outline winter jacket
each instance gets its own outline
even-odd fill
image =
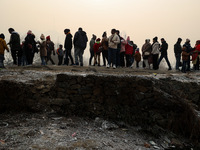
[[[53,55],[55,55],[55,51],[54,44],[52,41],[46,41],[46,43],[47,47],[46,45],[47,50],[47,54],[49,57],[52,53],[53,50]]]
[[[159,42],[156,42],[152,44],[152,54],[155,54],[153,55],[158,54],[159,54],[160,50],[159,52],[160,45]]]
[[[134,57],[136,62],[140,62],[141,60],[141,55],[139,51],[136,51]]]
[[[165,56],[166,54],[167,56],[168,44],[165,42],[167,41],[163,41],[161,46],[160,49],[161,55]]]
[[[200,51],[200,44],[196,45],[195,47],[192,55],[192,59],[193,61],[196,60],[199,55]]]
[[[33,52],[37,52],[36,45],[35,36],[32,34],[28,34],[25,39],[24,47],[26,51],[29,51],[35,53]]]
[[[64,47],[66,50],[71,50],[72,48],[72,39],[73,35],[72,37],[71,33],[68,33],[66,36],[65,40]]]
[[[40,46],[40,56],[43,57],[47,56],[47,52],[46,41],[42,41],[40,44],[39,42]]]
[[[90,51],[93,52],[94,51],[93,47],[95,43],[95,40],[92,38],[90,41]]]
[[[183,50],[182,53],[182,60],[184,61],[188,61],[189,57],[187,57],[191,54],[187,53],[187,51]]]
[[[180,44],[180,43],[177,42],[174,46],[174,51],[175,55],[178,55],[182,53],[182,48]]]
[[[20,37],[18,33],[14,31],[13,31],[11,35],[10,40],[8,44],[10,45],[11,49],[19,50],[20,48]]]
[[[74,46],[77,47],[81,48],[81,49],[85,50],[85,49],[87,45],[88,39],[86,33],[87,32],[81,31],[77,31],[75,34],[73,41]]]
[[[142,47],[142,53],[143,57],[145,54],[146,56],[151,54],[152,49],[151,48],[151,44],[149,43],[145,43]]]
[[[63,49],[58,48],[57,51],[58,56],[64,56],[64,52]]]
[[[103,48],[103,50],[108,50],[108,38],[107,37],[103,37],[102,42],[101,40],[101,44]]]
[[[127,44],[125,40],[122,38],[121,39],[121,48],[120,53],[123,52],[125,52],[125,45]]]
[[[94,51],[94,53],[97,53],[99,49],[99,48],[101,45],[101,43],[98,43],[96,42],[93,47]]]
[[[129,41],[125,46],[125,54],[128,55],[133,55],[133,44]]]
[[[182,46],[186,48],[187,53],[190,53],[192,51],[192,47],[191,47],[190,43],[186,43]]]
[[[108,42],[109,48],[117,49],[118,44],[120,43],[120,39],[118,35],[115,33],[116,34],[112,34],[108,39]]]
[[[4,39],[0,38],[0,54],[4,54],[5,49],[8,51],[9,50]]]

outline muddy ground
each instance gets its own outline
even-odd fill
[[[186,149],[190,150],[195,149],[188,139],[185,139],[165,130],[161,129],[160,128],[159,133],[155,133],[154,127],[149,127],[149,129],[143,129],[139,126],[130,126],[122,122],[111,122],[102,118],[97,118],[93,119],[89,118],[82,118],[74,116],[65,116],[58,114],[52,110],[46,110],[41,113],[19,112],[7,112],[0,115],[0,150],[8,149],[19,150],[49,150],[53,149],[60,150],[124,150],[167,149]],[[5,70],[0,70],[0,80],[12,80],[18,82],[34,82],[34,80],[43,80],[53,82],[54,74],[65,72],[72,74],[79,74],[83,75],[88,74],[94,74],[101,75],[112,74],[122,76],[136,75],[151,76],[154,78],[158,78],[172,76],[184,81],[194,80],[198,80],[198,78],[193,78],[199,76],[198,72],[185,74],[174,71],[168,71],[164,69],[159,71],[139,69],[123,68],[116,69],[101,67],[88,67],[66,66],[47,66],[43,67],[39,66],[28,66],[26,67],[9,67]]]

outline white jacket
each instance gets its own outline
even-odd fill
[[[155,54],[159,54],[160,53],[159,48],[160,50],[160,46],[159,42],[155,42],[152,46],[152,52],[150,53]]]
[[[109,37],[108,42],[109,48],[117,49],[117,45],[120,43],[120,39],[118,35],[116,34],[117,33],[113,34]]]

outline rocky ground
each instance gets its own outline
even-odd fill
[[[123,122],[112,122],[103,118],[92,118],[72,116],[67,116],[59,114],[52,110],[48,109],[41,112],[36,112],[32,113],[28,112],[16,112],[8,111],[0,114],[0,149],[3,150],[11,149],[16,150],[24,150],[28,149],[33,150],[48,150],[52,149],[61,150],[99,150],[134,150],[157,149],[180,149],[191,150],[196,148],[189,140],[165,130],[161,128],[154,130],[155,127],[151,127],[143,129],[141,126],[131,126]],[[138,76],[149,77],[154,79],[171,78],[171,79],[183,82],[199,82],[200,73],[196,72],[185,74],[175,71],[159,70],[159,71],[139,69],[123,68],[116,69],[101,67],[88,67],[66,66],[28,66],[24,67],[8,67],[5,69],[0,70],[0,79],[1,81],[5,80],[30,84],[40,81],[44,81],[54,84],[57,74],[62,73],[73,75],[79,75],[84,76],[89,74],[101,76],[108,75],[113,75],[122,77],[125,76]],[[42,85],[38,85],[39,90],[40,89]]]

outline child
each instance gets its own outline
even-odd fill
[[[186,73],[186,65],[188,61],[189,57],[187,57],[191,54],[187,53],[187,49],[184,47],[183,46],[182,55],[182,62],[183,60],[182,70],[180,70],[184,73]]]
[[[5,38],[4,34],[0,34],[0,68],[5,68],[4,63],[5,62],[3,62],[5,58],[4,57],[4,52],[6,48],[7,52],[9,52],[9,48],[8,48],[4,39],[5,39]]]
[[[61,45],[59,45],[59,48],[57,49],[58,61],[59,59],[58,65],[61,65],[63,61],[64,51],[63,50],[63,46]]]
[[[100,40],[102,39],[98,38],[96,41],[96,42],[93,47],[94,51],[94,66],[95,66],[97,59],[98,56],[98,66],[100,66],[100,52],[101,54],[100,47],[101,45]]]
[[[139,48],[137,48],[135,53],[134,58],[136,62],[136,67],[139,68],[139,63],[141,60],[141,55],[139,51]],[[131,68],[133,65],[132,63],[132,65]]]

